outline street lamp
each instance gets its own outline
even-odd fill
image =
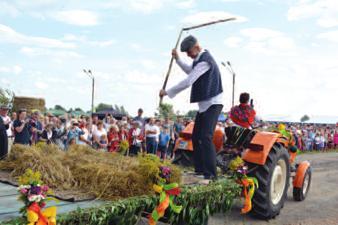
[[[91,71],[92,70],[89,70],[83,69],[83,72],[89,76],[89,78],[93,79],[92,80],[92,104],[91,102],[92,106],[91,109],[91,113],[93,116],[94,108],[94,90],[95,80],[93,75]]]
[[[223,62],[220,63],[233,75],[232,88],[232,108],[234,105],[234,101],[235,85],[235,79],[236,75],[229,61],[228,60],[226,64]]]

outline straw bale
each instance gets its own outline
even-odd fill
[[[172,168],[172,174],[171,182],[180,182],[180,170],[176,167],[167,162],[163,163],[154,155],[141,155],[138,157],[127,157],[117,153],[111,153],[99,152],[88,146],[77,145],[71,146],[67,152],[60,151],[57,146],[51,145],[42,145],[41,147],[14,145],[9,157],[5,160],[0,162],[0,170],[7,170],[11,171],[11,176],[17,177],[23,174],[27,168],[38,171],[42,174],[42,180],[57,191],[68,190],[77,190],[82,193],[86,193],[102,199],[114,200],[116,199],[153,193],[152,187],[158,178],[159,166],[166,165]]]
[[[45,100],[42,98],[23,97],[14,96],[13,107],[13,111],[18,111],[18,110],[23,108],[27,109],[27,112],[31,112],[34,110],[39,110],[40,112],[44,112],[46,108],[45,107]]]

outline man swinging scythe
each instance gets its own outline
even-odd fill
[[[234,18],[216,21],[188,28],[183,28],[181,32],[175,48],[172,51],[172,58],[169,67],[168,73],[162,89],[159,94],[161,99],[167,95],[171,98],[175,97],[178,93],[192,85],[190,100],[191,103],[198,103],[199,109],[195,119],[195,123],[193,131],[192,138],[194,153],[194,165],[196,175],[203,175],[206,184],[212,179],[217,179],[216,166],[216,154],[215,147],[212,141],[215,128],[219,115],[223,107],[222,100],[223,86],[222,88],[221,75],[216,62],[209,52],[209,51],[202,48],[195,37],[190,35],[185,38],[180,45],[180,49],[182,52],[186,52],[187,56],[193,59],[193,63],[189,65],[183,62],[180,58],[176,50],[182,31],[193,29],[221,22],[234,20]],[[166,85],[172,64],[173,58],[184,72],[188,74],[187,78],[183,80],[176,85],[169,89],[166,89]]]

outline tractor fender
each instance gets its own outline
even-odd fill
[[[271,149],[274,144],[280,135],[281,134],[269,132],[257,132],[251,141],[250,144],[263,146],[261,147],[263,148],[257,151],[249,148],[244,151],[243,156],[242,158],[247,162],[256,164],[260,165],[264,165]]]
[[[307,161],[302,161],[298,166],[297,171],[296,169],[296,174],[293,181],[293,186],[298,188],[302,188],[304,179],[305,178],[305,174],[307,170],[310,166],[310,163]]]
[[[188,139],[180,137],[180,138],[177,139],[175,144],[174,151],[174,152],[179,149],[189,151],[193,151],[193,147],[192,140],[190,139]]]

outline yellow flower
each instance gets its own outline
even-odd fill
[[[242,166],[244,162],[241,157],[238,156],[230,162],[229,166],[230,170],[234,171],[238,170],[236,169],[241,166],[241,164]]]

